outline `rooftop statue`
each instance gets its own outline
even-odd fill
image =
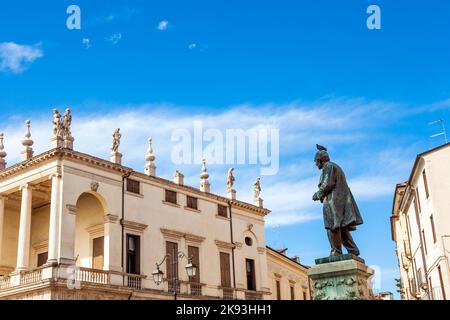
[[[325,147],[317,145],[318,151],[315,156],[315,162],[318,169],[322,171],[319,184],[319,189],[313,196],[313,200],[323,202],[323,212],[324,222],[331,248],[331,252],[330,256],[338,256],[342,255],[342,244],[347,249],[348,253],[359,256],[360,252],[351,235],[350,231],[356,230],[356,226],[362,224],[363,221],[356,203],[348,185],[343,170],[336,164],[330,161],[330,158]]]
[[[234,168],[230,168],[228,171],[227,180],[227,191],[230,192],[233,190],[233,186],[235,181],[235,179],[233,175],[233,172]]]
[[[116,129],[112,136],[113,138],[111,150],[114,153],[118,152],[120,144],[120,140],[122,136],[122,134],[120,132],[120,128],[119,128],[117,129]]]
[[[63,134],[65,138],[71,137],[71,126],[72,120],[71,111],[69,108],[65,110],[65,112],[63,120],[63,124],[62,126],[64,131]]]
[[[255,182],[254,185],[254,199],[257,200],[260,198],[261,188],[260,178],[258,177]]]

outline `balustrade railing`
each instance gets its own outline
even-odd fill
[[[190,295],[195,296],[202,296],[202,285],[199,283],[189,283],[190,291]]]
[[[80,267],[76,267],[78,268],[75,268],[75,280],[78,281],[90,283],[101,284],[110,284],[110,276],[109,272],[102,270],[92,269]]]
[[[10,277],[8,276],[1,276],[0,279],[0,290],[2,290],[10,288],[11,284],[10,286]]]
[[[24,271],[20,273],[20,285],[24,285],[37,283],[41,281],[42,279],[42,268],[38,268],[33,270],[28,271]]]
[[[235,290],[232,288],[222,288],[223,294],[223,299],[226,300],[234,300],[235,298],[234,294]]]
[[[125,280],[124,282],[127,287],[138,289],[142,289],[142,281],[144,277],[145,276],[139,275],[129,274],[125,274]]]
[[[246,291],[245,295],[245,299],[248,300],[263,300],[263,295],[255,291]]]

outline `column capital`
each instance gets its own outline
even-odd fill
[[[118,222],[119,221],[119,217],[116,215],[112,214],[108,214],[104,216],[104,222],[107,223],[114,223],[114,224]]]
[[[19,190],[22,191],[23,189],[27,189],[32,190],[36,188],[29,183],[26,183],[24,184],[20,186],[19,185]]]
[[[67,209],[69,214],[76,215],[79,210],[79,208],[77,206],[73,205],[66,205],[66,209]]]
[[[49,180],[52,180],[54,178],[62,178],[62,174],[60,172],[56,172],[49,175]]]

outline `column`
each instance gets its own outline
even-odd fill
[[[76,206],[67,204],[60,211],[59,227],[58,248],[58,262],[62,264],[66,264],[71,265],[75,264],[75,238],[76,216],[78,209]]]
[[[29,265],[30,238],[32,203],[32,187],[28,184],[21,187],[22,193],[20,216],[19,234],[16,271],[28,270]]]
[[[104,230],[104,269],[110,271],[122,271],[121,262],[121,257],[122,251],[120,250],[121,246],[121,226],[119,223],[119,217],[115,215],[111,214],[107,214],[104,218],[105,219]]]
[[[5,202],[6,198],[0,195],[0,266],[2,266],[2,258],[3,240],[3,236],[4,220]]]
[[[50,210],[49,227],[49,234],[48,255],[48,259],[47,264],[49,265],[56,264],[58,259],[58,242],[59,218],[61,197],[60,193],[61,187],[61,174],[57,173],[51,176],[52,181],[51,198]]]

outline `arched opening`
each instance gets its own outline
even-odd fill
[[[76,264],[82,267],[98,269],[103,269],[104,265],[104,218],[105,212],[104,201],[99,195],[85,192],[79,197],[76,205],[78,209],[76,216],[75,243],[75,250]]]

